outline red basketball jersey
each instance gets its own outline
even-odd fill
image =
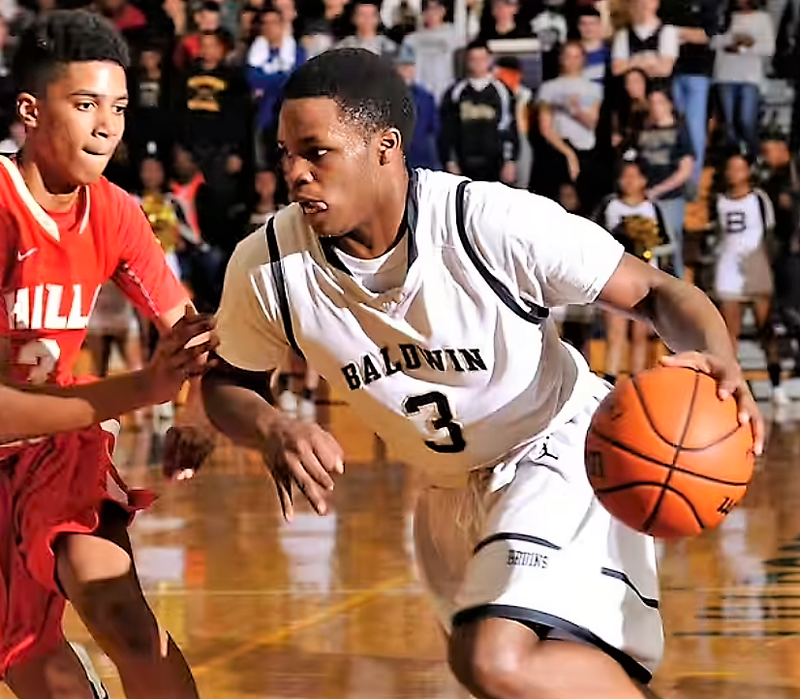
[[[89,319],[101,285],[111,278],[147,317],[157,317],[178,306],[186,297],[183,287],[167,265],[163,251],[142,211],[128,194],[104,178],[82,190],[77,205],[67,213],[49,214],[34,200],[14,162],[0,156],[0,337],[10,339],[10,356],[6,358],[8,377],[14,383],[71,383],[73,367],[84,340]]]

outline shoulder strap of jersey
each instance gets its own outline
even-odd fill
[[[270,266],[275,285],[282,323],[287,341],[296,353],[304,359],[304,356],[298,345],[294,334],[291,315],[291,310],[288,299],[288,293],[283,260],[280,253],[274,223],[275,217],[271,217],[266,227],[266,239],[270,261]]]
[[[526,307],[522,306],[514,297],[512,293],[493,275],[472,245],[466,232],[465,215],[465,190],[471,180],[464,180],[459,183],[456,193],[456,223],[459,237],[469,258],[485,281],[502,302],[512,311],[524,320],[537,324],[542,323],[549,315],[549,310],[534,303],[524,302]]]

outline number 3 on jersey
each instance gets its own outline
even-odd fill
[[[18,364],[32,366],[28,379],[30,383],[36,385],[45,383],[57,365],[61,353],[61,349],[56,340],[49,338],[42,338],[30,342],[21,347],[16,360]]]
[[[466,445],[462,432],[461,425],[453,420],[453,414],[447,398],[443,393],[435,391],[428,393],[406,398],[403,404],[403,410],[406,416],[410,417],[420,413],[428,407],[430,414],[430,424],[434,431],[447,430],[448,436],[448,441],[441,441],[425,440],[426,446],[437,453],[457,453],[463,451]]]

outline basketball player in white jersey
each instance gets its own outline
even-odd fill
[[[583,444],[592,413],[610,388],[591,373],[582,356],[559,341],[547,307],[601,301],[650,321],[672,349],[686,353],[668,361],[706,369],[718,378],[721,394],[736,394],[744,419],[751,419],[760,450],[764,428],[736,361],[723,320],[703,293],[623,253],[622,246],[596,224],[569,214],[554,202],[495,183],[470,182],[452,174],[406,169],[403,148],[413,130],[413,108],[404,84],[387,62],[365,50],[325,52],[300,67],[288,81],[278,126],[284,171],[294,203],[239,245],[229,265],[218,321],[220,362],[204,382],[205,407],[214,424],[237,443],[260,450],[273,474],[287,519],[292,517],[292,486],[298,486],[320,515],[327,512],[335,478],[344,472],[344,456],[334,437],[316,425],[286,417],[259,395],[267,373],[294,347],[411,466],[419,468],[433,486],[421,501],[415,520],[417,560],[449,636],[449,662],[456,676],[473,696],[488,699],[638,699],[663,653],[654,541],[613,520],[595,498],[584,473]]]
[[[778,346],[771,331],[771,308],[773,293],[773,278],[768,249],[768,237],[772,234],[775,224],[775,213],[769,197],[763,190],[753,187],[750,164],[743,155],[736,153],[727,158],[725,173],[725,192],[717,196],[714,214],[720,236],[718,255],[715,273],[715,293],[731,336],[732,343],[736,346],[741,332],[743,308],[752,304],[760,340],[767,357],[767,365],[772,391],[771,398],[776,407],[786,406],[790,400],[781,385],[781,370]]]

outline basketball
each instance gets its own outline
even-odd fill
[[[598,498],[612,515],[634,529],[659,538],[689,537],[717,526],[744,496],[753,471],[754,459],[752,431],[749,424],[739,425],[735,398],[720,400],[714,378],[690,368],[659,367],[622,380],[602,402],[593,417],[586,444],[587,474]]]

